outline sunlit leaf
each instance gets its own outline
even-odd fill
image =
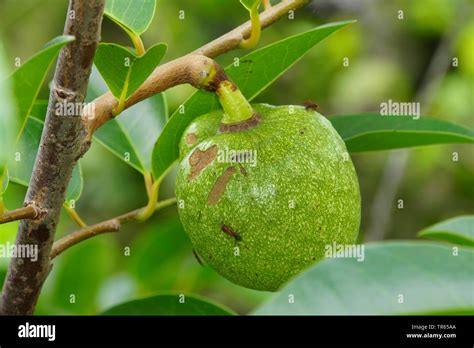
[[[11,80],[15,97],[17,101],[19,118],[21,124],[29,114],[35,101],[41,86],[52,63],[63,46],[74,40],[74,36],[59,36],[48,43],[43,49],[28,60],[21,64],[19,68],[15,70],[9,78]]]
[[[168,117],[168,108],[165,95],[164,93],[159,93],[125,110],[116,118],[107,122],[96,131],[94,138],[97,141],[119,158],[137,170],[143,173],[151,171],[151,155],[155,141],[164,127]],[[91,76],[88,93],[88,97],[94,98],[107,91],[106,88],[98,73],[94,70]]]
[[[140,35],[147,30],[154,16],[156,5],[156,0],[107,0],[104,13],[108,17],[125,29],[130,31],[138,35]]]
[[[160,62],[166,51],[166,44],[157,44],[149,48],[143,56],[138,57],[133,51],[119,45],[111,43],[100,43],[95,56],[94,63],[102,76],[113,95],[118,99],[124,94],[126,99],[135,92],[153,71]]]

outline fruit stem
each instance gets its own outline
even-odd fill
[[[193,85],[198,88],[214,92],[218,97],[221,105],[224,111],[224,114],[221,122],[224,124],[238,124],[251,118],[255,113],[252,107],[245,97],[238,88],[225,73],[223,69],[215,62],[209,59],[202,64],[202,69],[200,74],[204,78]]]
[[[250,104],[237,87],[232,82],[228,80],[223,80],[218,86],[216,93],[219,98],[220,103],[224,110],[224,114],[221,122],[224,124],[232,124],[241,122],[245,121],[249,119],[254,115],[254,111]]]

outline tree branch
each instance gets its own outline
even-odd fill
[[[70,0],[63,34],[75,36],[76,40],[63,48],[59,56],[50,95],[47,115],[39,148],[25,201],[25,206],[33,203],[46,212],[42,217],[32,220],[22,220],[17,235],[16,246],[35,245],[38,251],[37,258],[11,258],[2,293],[2,300],[0,314],[13,315],[32,315],[43,284],[51,268],[50,254],[60,213],[65,197],[66,189],[77,161],[81,154],[81,148],[84,130],[83,131],[80,115],[63,116],[59,114],[56,105],[64,103],[83,103],[87,89],[87,85],[96,48],[100,38],[100,31],[105,0]]]
[[[59,255],[66,250],[82,241],[83,241],[98,235],[110,232],[119,232],[121,225],[128,222],[137,220],[141,211],[142,211],[147,207],[144,207],[130,212],[97,224],[83,228],[64,237],[55,242],[52,248],[50,257],[52,259]],[[156,211],[172,205],[176,203],[176,199],[175,197],[167,199],[157,203],[155,210]]]
[[[171,61],[165,64],[158,66],[150,76],[143,84],[127,101],[125,105],[125,109],[130,107],[139,102],[167,89],[180,84],[189,83],[196,86],[196,80],[201,70],[201,66],[199,63],[199,56],[204,56],[210,58],[214,58],[239,46],[246,36],[250,35],[252,26],[250,20],[240,26],[215,40],[196,50],[188,55]],[[112,110],[115,109],[118,103],[114,96],[109,92],[97,98],[93,101],[95,111],[92,120],[89,115],[83,115],[83,124],[88,133],[85,142],[83,151],[85,152],[89,148],[92,136],[95,130],[109,120],[113,118]],[[290,10],[294,10],[306,4],[310,0],[284,0],[260,14],[260,20],[262,29],[267,27],[289,12]]]
[[[33,204],[20,208],[10,211],[5,211],[3,215],[1,216],[0,217],[0,224],[2,224],[14,221],[25,219],[35,219],[41,215],[41,213],[40,209]]]

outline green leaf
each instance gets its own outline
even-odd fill
[[[0,188],[0,196],[7,190],[9,182],[9,173],[7,168],[6,167],[4,173],[3,171],[3,176]]]
[[[323,260],[298,276],[283,288],[269,301],[256,311],[256,314],[273,315],[386,315],[417,314],[474,314],[473,280],[474,266],[474,250],[460,248],[457,254],[453,253],[453,249],[444,245],[431,243],[402,241],[400,242],[384,242],[365,245],[365,256],[363,262],[358,262],[356,258],[335,258]],[[288,301],[291,294],[294,301]],[[400,304],[401,296],[403,300]]]
[[[48,107],[49,101],[46,99],[39,99],[41,100],[36,100],[31,110],[30,115],[31,116],[36,118],[44,122],[47,114]]]
[[[151,23],[154,16],[156,5],[156,0],[107,0],[104,13],[108,17],[121,26],[126,30],[130,31],[138,35],[140,35],[146,31]]]
[[[138,300],[127,302],[113,307],[104,312],[103,315],[188,315],[192,316],[209,315],[229,316],[235,314],[230,310],[221,306],[199,298],[195,296],[186,295],[184,298],[184,303],[180,303],[180,298],[178,294],[174,295],[160,295]]]
[[[75,40],[73,36],[60,36],[48,42],[42,50],[25,62],[17,69],[15,70],[9,78],[12,82],[14,94],[17,101],[19,119],[21,125],[30,113],[34,103],[48,71],[55,58],[63,46]]]
[[[438,223],[424,229],[418,233],[418,237],[424,237],[437,240],[445,241],[456,244],[474,247],[474,215],[468,215],[464,216],[459,216]]]
[[[13,97],[11,81],[5,78],[8,70],[7,67],[6,57],[3,46],[0,42],[0,105],[2,106],[2,110],[0,114],[0,180],[2,176],[6,179],[7,175],[2,175],[6,169],[7,163],[13,151],[17,132],[20,126],[17,117],[15,117],[16,113],[16,104]],[[0,189],[0,195],[4,190]]]
[[[329,119],[346,143],[347,148],[349,152],[377,151],[428,145],[440,144],[463,143],[474,143],[474,130],[449,122],[425,116],[415,119],[405,116],[382,116],[376,113],[365,113],[363,114],[336,116],[331,116]]]
[[[17,135],[21,130],[37,96],[41,86],[51,65],[61,48],[68,43],[75,39],[71,36],[60,36],[47,43],[43,49],[28,60],[22,63],[20,67],[14,71],[5,80],[4,77],[6,64],[3,52],[1,52],[1,77],[0,85],[2,92],[0,97],[0,101],[3,110],[0,116],[0,149],[2,150],[0,154],[0,177],[8,161],[11,157]]]
[[[227,73],[239,87],[244,95],[250,100],[254,98],[280,76],[304,56],[312,47],[337,30],[353,22],[354,21],[344,21],[320,26],[304,33],[293,36],[257,50],[241,58],[238,67],[233,64],[225,69]],[[158,179],[178,158],[178,145],[182,134],[186,128],[196,117],[209,112],[220,107],[217,99],[212,93],[198,91],[189,98],[184,105],[185,111],[182,115],[177,110],[173,115],[163,130],[154,147],[152,163],[154,177]]]
[[[241,4],[249,11],[251,11],[254,6],[259,6],[262,0],[240,0]]]
[[[28,186],[33,169],[42,134],[43,122],[35,118],[30,116],[27,120],[24,131],[22,133],[17,145],[14,158],[15,159],[10,162],[9,169],[10,180],[24,186]],[[66,193],[66,201],[74,200],[77,201],[80,197],[83,185],[83,179],[79,163],[75,168]]]
[[[166,44],[157,44],[149,48],[145,54],[139,57],[132,51],[119,45],[111,43],[100,43],[95,56],[94,63],[102,76],[113,95],[119,100],[123,94],[125,100],[136,91],[152,72],[160,62],[166,51]]]
[[[103,146],[135,169],[143,173],[151,171],[151,155],[155,141],[161,132],[167,121],[168,115],[168,108],[165,95],[164,93],[160,93],[144,100],[128,109],[124,110],[118,117],[106,123],[96,131],[94,139],[103,145]],[[93,70],[89,84],[88,97],[94,98],[105,92],[106,88],[96,70]]]

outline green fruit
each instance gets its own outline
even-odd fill
[[[222,110],[203,115],[191,123],[183,135],[180,145],[180,161],[176,187],[180,218],[186,231],[199,255],[220,274],[236,283],[249,288],[274,291],[295,275],[325,255],[325,246],[336,244],[353,244],[357,238],[360,220],[360,196],[357,177],[343,141],[326,118],[313,110],[298,106],[274,106],[258,104],[252,106],[260,117],[260,123],[244,130],[222,133],[219,129],[223,115]],[[232,150],[237,151],[240,156],[232,157]]]

